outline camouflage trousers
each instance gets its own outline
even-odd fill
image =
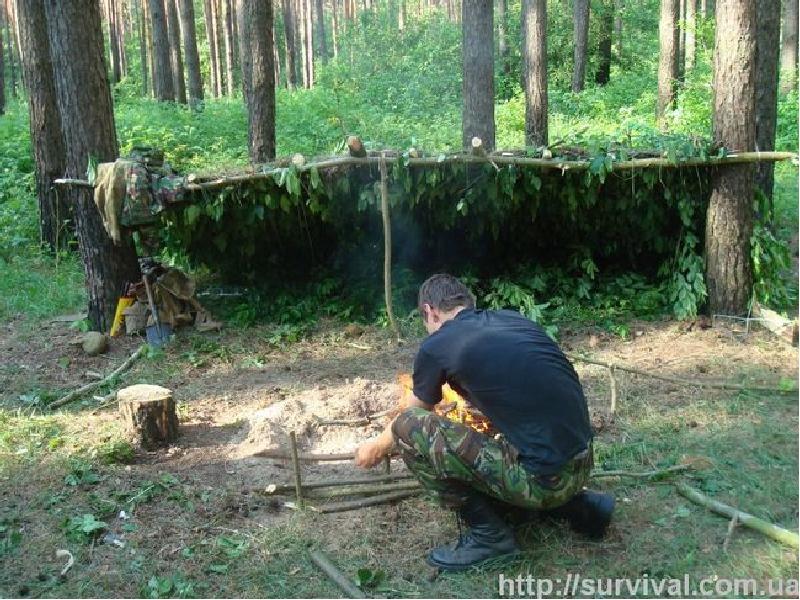
[[[546,510],[562,505],[580,491],[588,480],[592,465],[592,452],[591,447],[562,468],[561,472],[552,476],[537,476],[528,472],[519,462],[517,450],[504,439],[493,439],[457,422],[444,418],[422,408],[411,408],[400,414],[392,425],[394,439],[406,464],[427,491],[446,505],[458,501],[467,487],[507,503],[525,508]]]

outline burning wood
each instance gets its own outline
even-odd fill
[[[461,396],[446,383],[442,388],[442,401],[436,405],[434,410],[438,415],[463,424],[481,433],[492,436],[498,433],[488,418]],[[413,385],[412,376],[406,372],[397,377],[402,390],[401,399],[399,405],[401,410],[406,407],[413,392]]]

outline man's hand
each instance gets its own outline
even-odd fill
[[[355,465],[366,470],[379,464],[388,453],[384,447],[377,439],[363,444],[356,450],[355,457]]]

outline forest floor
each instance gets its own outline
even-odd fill
[[[345,453],[378,431],[380,424],[357,428],[316,425],[316,419],[357,417],[392,406],[398,392],[397,374],[410,371],[419,338],[397,346],[383,329],[368,327],[356,334],[342,323],[321,322],[305,340],[275,348],[267,326],[210,333],[180,332],[164,350],[148,353],[114,387],[140,382],[160,384],[174,390],[181,422],[180,438],[174,446],[156,452],[131,452],[122,435],[116,408],[87,398],[55,413],[37,405],[87,381],[87,371],[108,372],[140,343],[132,338],[115,338],[108,353],[91,359],[70,343],[77,333],[65,323],[16,319],[0,327],[0,597],[192,597],[337,597],[341,593],[309,560],[308,549],[322,549],[353,578],[360,568],[386,574],[369,595],[429,597],[497,597],[498,575],[561,578],[578,572],[582,577],[630,577],[753,578],[765,586],[769,579],[797,577],[797,553],[743,527],[728,535],[728,522],[678,496],[671,482],[682,479],[711,496],[796,531],[798,526],[798,420],[796,395],[705,390],[619,373],[617,413],[608,418],[609,384],[605,369],[576,362],[598,431],[595,448],[597,468],[639,470],[690,462],[699,468],[665,481],[598,479],[594,486],[615,495],[618,507],[608,536],[600,542],[584,539],[554,523],[533,520],[516,531],[525,553],[512,562],[436,577],[423,560],[428,549],[457,535],[454,516],[419,496],[399,503],[330,515],[285,507],[283,499],[260,494],[267,484],[292,482],[291,467],[284,461],[252,457],[258,450],[286,445],[288,430],[296,431],[304,451]],[[631,321],[626,339],[587,325],[561,328],[560,343],[568,351],[686,379],[722,379],[750,385],[793,386],[797,380],[798,350],[764,330],[740,331],[729,323]],[[304,466],[306,480],[357,472],[346,462]],[[67,559],[56,550],[69,550],[75,563],[63,577],[59,574]]]

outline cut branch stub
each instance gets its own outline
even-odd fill
[[[117,394],[120,414],[123,420],[126,434],[131,441],[150,451],[160,446],[168,445],[178,437],[178,420],[175,403],[170,390],[159,386],[146,384],[138,384],[121,389]]]

